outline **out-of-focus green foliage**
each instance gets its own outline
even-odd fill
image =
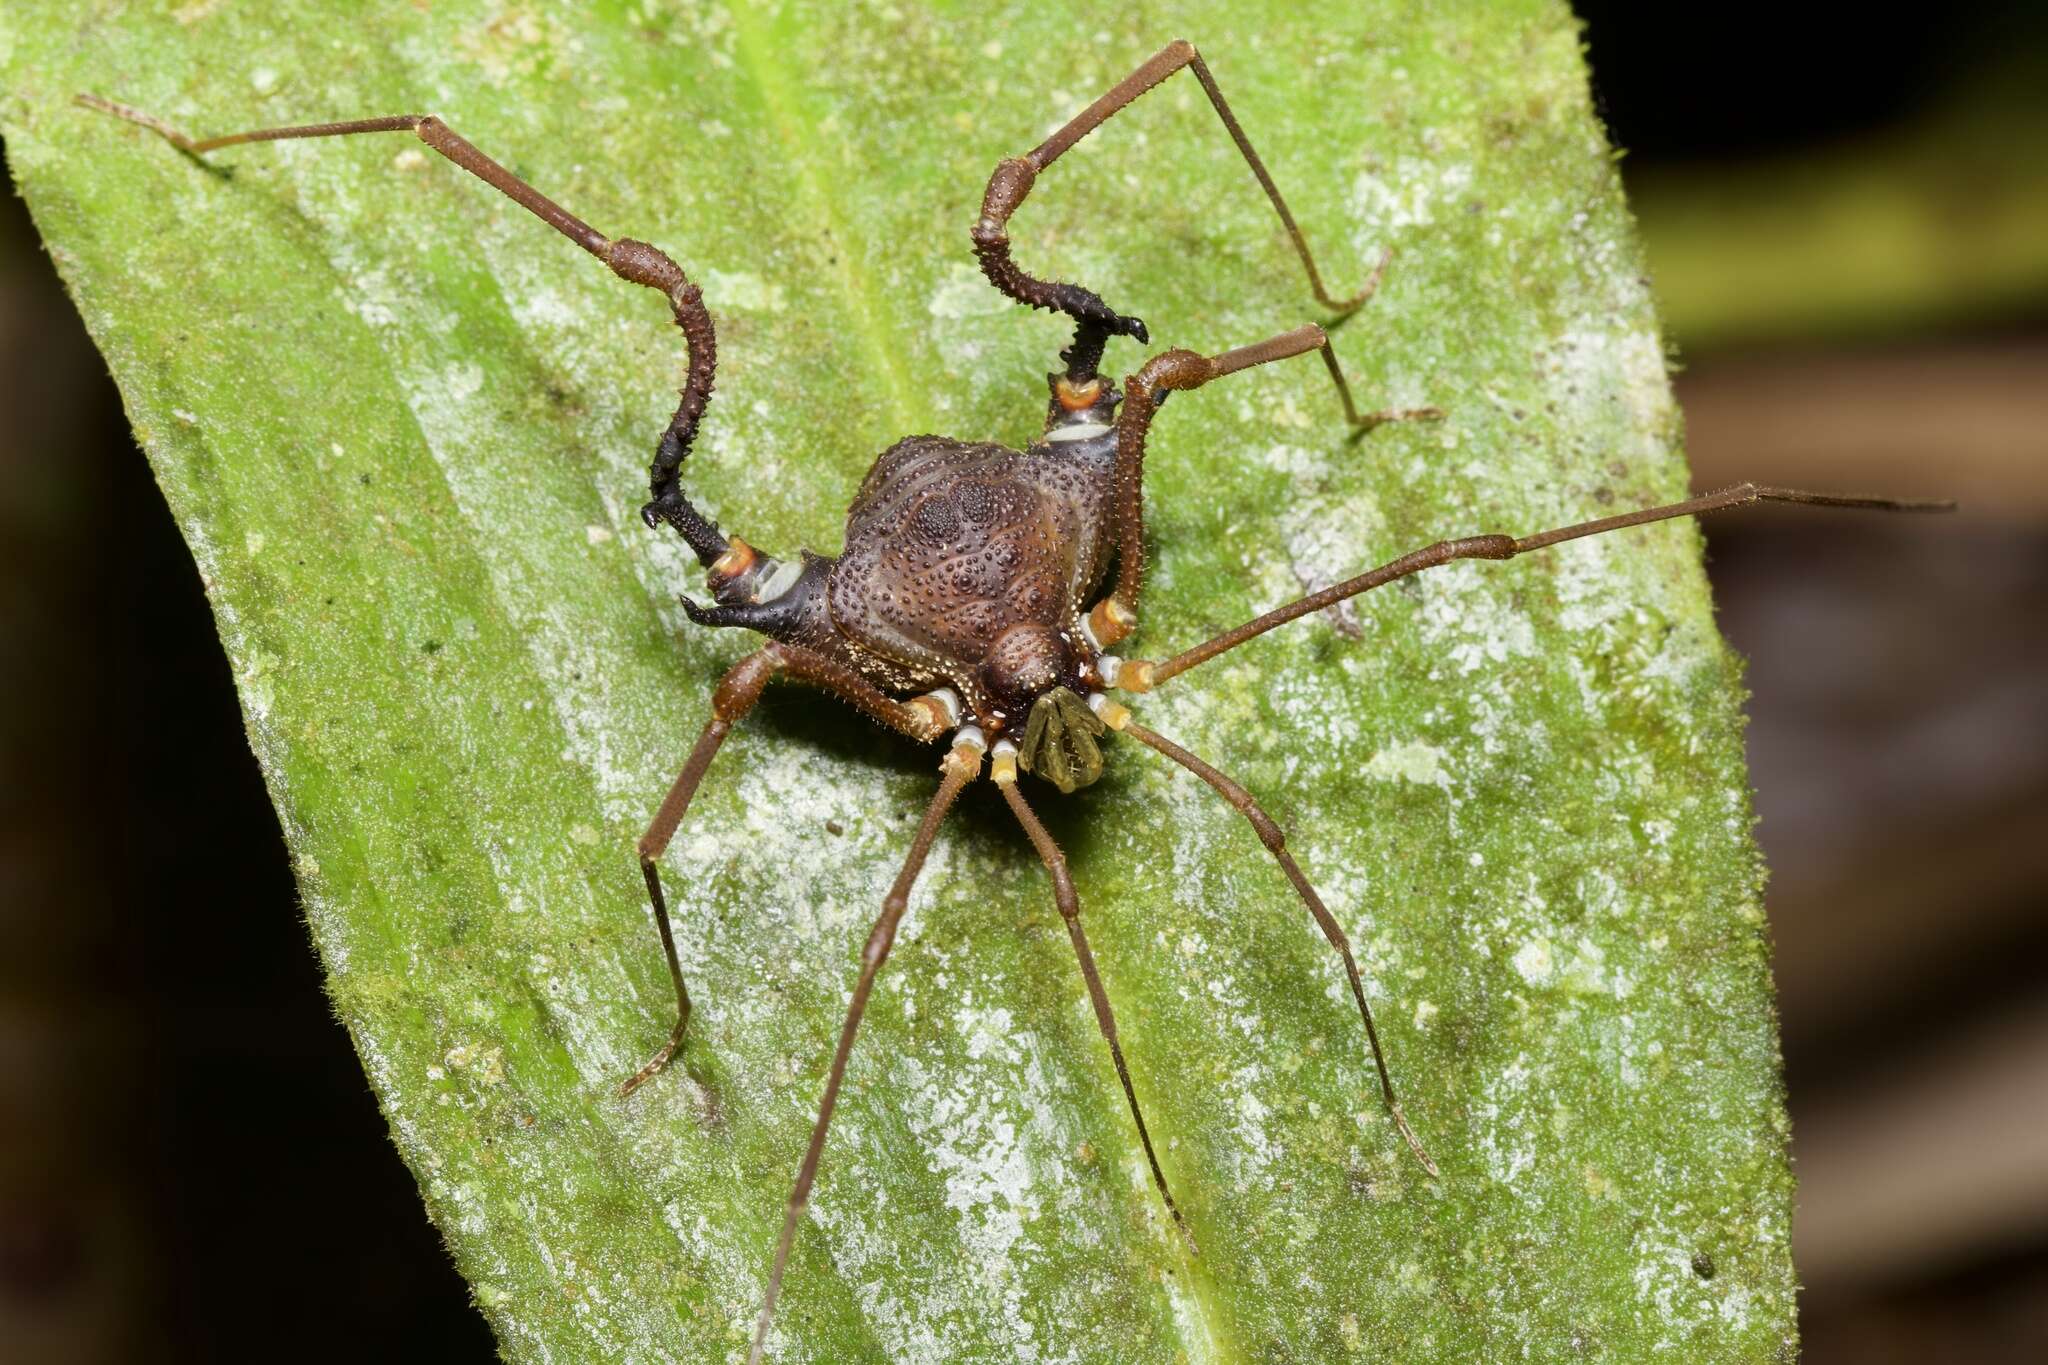
[[[2048,78],[2048,64],[2032,58],[1911,125],[1767,159],[1721,165],[1674,167],[1632,178],[1631,186],[1667,327],[1689,354],[1737,344],[1883,337],[1913,330],[2038,317],[2048,296],[2048,123],[2037,91]]]

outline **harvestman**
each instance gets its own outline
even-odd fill
[[[667,255],[645,242],[604,237],[429,115],[411,115],[254,130],[198,141],[146,113],[88,94],[79,102],[150,128],[190,155],[250,142],[404,130],[508,196],[630,281],[663,293],[685,338],[689,363],[681,401],[657,447],[643,520],[674,527],[705,567],[714,606],[683,599],[693,623],[757,630],[770,641],[730,669],[712,695],[712,715],[637,847],[646,887],[677,998],[677,1019],[666,1045],[619,1089],[625,1095],[664,1069],[682,1042],[691,1011],[657,865],[723,739],[778,674],[826,688],[880,723],[926,744],[951,735],[940,781],[870,936],[775,1252],[749,1358],[758,1363],[863,1012],[942,819],[988,758],[989,773],[1044,864],[1161,1199],[1191,1247],[1193,1237],[1167,1185],[1136,1097],[1063,854],[1018,789],[1020,768],[1070,792],[1100,777],[1104,734],[1122,732],[1191,771],[1248,819],[1344,965],[1391,1118],[1420,1163],[1438,1174],[1398,1103],[1347,937],[1290,854],[1281,831],[1244,788],[1205,761],[1142,725],[1107,690],[1143,693],[1275,627],[1422,570],[1467,558],[1503,560],[1574,538],[1766,500],[1884,510],[1943,510],[1951,504],[1829,495],[1743,483],[1675,503],[1517,537],[1493,533],[1440,541],[1267,613],[1159,663],[1107,653],[1135,629],[1142,582],[1142,469],[1149,426],[1169,395],[1257,365],[1319,351],[1349,422],[1360,435],[1385,421],[1441,417],[1437,408],[1359,412],[1324,330],[1311,324],[1215,357],[1166,349],[1117,385],[1096,370],[1110,337],[1150,341],[1145,325],[1077,285],[1038,280],[1012,261],[1006,223],[1046,168],[1104,121],[1184,67],[1191,70],[1284,225],[1318,302],[1342,318],[1373,295],[1388,259],[1349,298],[1332,298],[1293,216],[1195,47],[1180,40],[1161,50],[1032,151],[997,164],[970,237],[989,282],[1018,303],[1067,314],[1077,329],[1054,374],[1042,441],[1024,451],[927,435],[904,439],[878,456],[849,510],[844,552],[783,562],[718,529],[687,501],[678,478],[714,385],[715,331],[699,289]]]

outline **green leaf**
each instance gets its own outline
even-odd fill
[[[708,511],[770,550],[837,549],[841,515],[872,455],[906,431],[1027,440],[1064,328],[1007,305],[976,278],[966,239],[986,176],[1175,35],[1198,40],[1341,290],[1395,251],[1382,293],[1335,335],[1369,401],[1446,406],[1444,423],[1391,426],[1351,445],[1313,358],[1245,373],[1173,403],[1151,444],[1150,582],[1136,651],[1156,656],[1442,534],[1532,530],[1678,495],[1686,481],[1656,320],[1563,4],[1081,6],[496,6],[458,1],[425,7],[11,5],[0,19],[12,168],[103,352],[209,590],[334,996],[433,1216],[512,1358],[736,1360],[743,1349],[865,933],[934,781],[933,758],[816,693],[778,690],[722,752],[666,863],[698,1012],[682,1066],[623,1102],[613,1089],[666,1035],[671,1001],[630,849],[745,639],[686,627],[674,596],[701,581],[680,545],[638,523],[645,468],[679,374],[665,309],[403,136],[232,149],[197,165],[141,130],[72,106],[78,90],[126,99],[195,131],[429,110],[604,231],[659,242],[701,280],[720,326],[720,387],[688,479]],[[1202,1251],[1170,1236],[1040,866],[985,785],[947,826],[861,1035],[772,1341],[778,1361],[1778,1360],[1793,1349],[1786,1143],[1732,657],[1713,630],[1694,528],[1678,523],[1430,573],[1252,644],[1141,700],[1140,715],[1258,792],[1356,943],[1410,1115],[1445,1172],[1428,1179],[1388,1123],[1338,965],[1245,823],[1191,778],[1124,742],[1097,787],[1036,800],[1067,849],[1142,1097]],[[1178,75],[1051,169],[1013,225],[1020,259],[1144,315],[1160,343],[1219,351],[1318,317],[1271,213],[1192,82]]]

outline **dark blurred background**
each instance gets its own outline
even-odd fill
[[[1877,13],[1737,2],[1699,9],[1581,0],[1598,97],[1623,161],[1674,342],[1699,487],[1741,479],[1963,497],[1958,519],[1833,521],[1789,512],[1715,520],[1707,529],[1722,628],[1752,661],[1750,752],[1762,823],[1801,1197],[1795,1233],[1807,1362],[2048,1361],[2048,641],[2048,5],[2009,0]],[[0,1017],[0,1360],[18,1361],[236,1360],[402,1358],[490,1360],[493,1344],[433,1233],[320,984],[275,820],[246,744],[227,669],[193,568],[92,349],[15,199],[0,196]]]
[[[1793,1231],[1808,1365],[2048,1361],[2048,706],[2048,5],[2008,0],[1885,10],[1756,3],[1682,8],[1583,2],[1597,95],[1617,145],[1669,329],[1685,365],[1677,380],[1697,487],[1751,478],[1799,486],[1956,495],[1966,506],[1958,519],[1857,519],[1764,515],[1708,520],[1710,566],[1723,630],[1751,663],[1750,763],[1771,879],[1768,894],[1800,1198]]]

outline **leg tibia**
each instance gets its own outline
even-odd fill
[[[827,1078],[818,1114],[787,1208],[771,1267],[748,1361],[755,1365],[761,1360],[794,1238],[818,1172],[822,1152],[859,1025],[910,892],[924,864],[941,823],[959,795],[979,770],[981,750],[978,745],[957,744],[941,765],[942,781],[925,814],[871,934]]]

